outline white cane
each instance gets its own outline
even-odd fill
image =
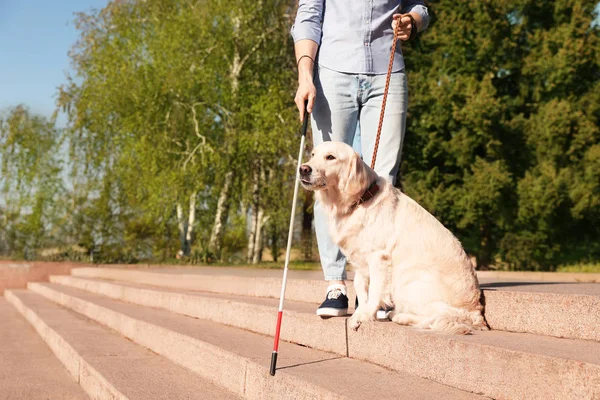
[[[307,108],[308,103],[305,101],[305,110],[302,127],[300,147],[296,169],[295,183],[288,236],[284,268],[283,279],[280,296],[276,328],[271,362],[270,367],[270,373],[273,377],[275,375],[282,318],[284,300],[290,257],[294,223],[297,199],[299,188],[299,169],[301,165],[305,144],[308,121],[309,118]]]

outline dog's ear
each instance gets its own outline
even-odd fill
[[[361,194],[365,191],[369,184],[369,179],[368,172],[363,161],[358,153],[354,152],[348,166],[348,172],[345,184],[345,187],[341,188],[343,194],[354,198],[357,194]]]

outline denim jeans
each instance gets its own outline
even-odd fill
[[[319,66],[314,78],[317,94],[311,117],[314,147],[325,141],[341,141],[354,146],[361,154],[366,164],[371,164],[385,85],[386,75],[370,75],[341,73]],[[374,171],[394,183],[399,166],[404,134],[408,96],[407,81],[404,72],[392,73],[378,152]],[[332,240],[328,229],[326,215],[317,201],[314,208],[316,235],[323,272],[327,281],[346,279],[346,258]],[[360,126],[360,141],[353,140]]]

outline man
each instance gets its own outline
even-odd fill
[[[396,1],[376,0],[363,1],[353,0],[300,0],[292,35],[294,39],[299,84],[295,99],[302,120],[306,100],[311,119],[314,146],[328,140],[341,141],[353,146],[355,133],[360,123],[360,145],[364,161],[370,165],[374,147],[395,25],[399,24],[399,41],[406,41],[413,38],[428,26],[429,16],[423,0]],[[408,91],[401,46],[397,45],[375,171],[393,183],[398,170],[404,134]],[[326,218],[318,202],[314,207],[317,239],[322,266],[328,286],[326,299],[317,311],[317,315],[324,317],[347,315],[348,301],[345,282],[346,276],[346,259],[329,235]]]

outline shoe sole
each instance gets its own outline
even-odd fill
[[[344,316],[348,315],[348,309],[326,308],[321,308],[317,309],[316,314],[321,317],[331,317]]]
[[[331,317],[344,316],[348,315],[348,309],[323,308],[322,308],[317,309],[316,315],[323,317]],[[389,320],[389,315],[390,311],[381,309],[376,312],[376,319],[382,321]]]

